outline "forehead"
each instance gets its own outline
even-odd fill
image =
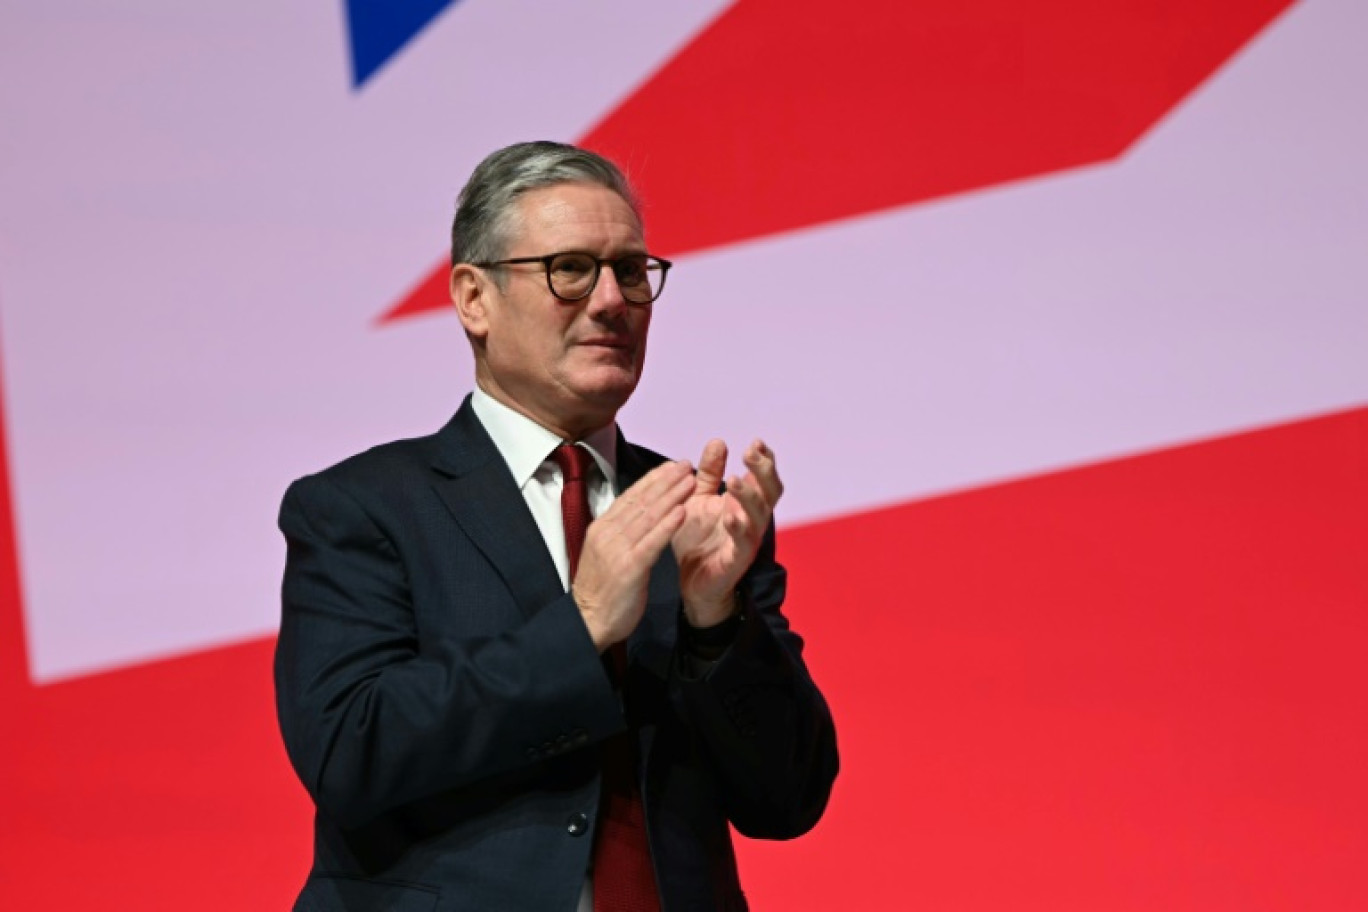
[[[516,214],[511,235],[512,247],[537,247],[542,249],[518,252],[534,255],[559,250],[579,249],[591,252],[627,249],[644,250],[643,230],[639,218],[629,203],[615,191],[595,184],[579,183],[563,183],[529,191],[517,199]]]

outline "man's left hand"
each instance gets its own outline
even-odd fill
[[[736,611],[735,588],[754,559],[783,489],[772,452],[760,439],[752,442],[743,455],[746,475],[727,478],[725,492],[719,493],[728,455],[725,442],[715,439],[708,442],[699,463],[694,494],[685,502],[686,519],[671,541],[680,572],[680,586],[687,623],[702,629],[725,621]]]

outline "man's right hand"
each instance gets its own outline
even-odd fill
[[[611,507],[589,525],[571,592],[599,653],[630,635],[644,614],[650,570],[685,519],[684,504],[694,492],[695,480],[689,462],[666,462],[653,469],[614,501]]]

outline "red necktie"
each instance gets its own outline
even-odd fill
[[[561,501],[563,523],[569,562],[569,580],[574,579],[588,526],[592,518],[588,496],[588,475],[594,460],[587,449],[569,444],[560,444],[551,456],[561,470],[563,482]]]
[[[659,912],[660,907],[646,833],[641,795],[637,784],[635,732],[629,731],[603,742],[602,800],[594,849],[594,912]],[[594,463],[591,454],[583,448],[562,443],[552,455],[563,474],[561,505],[569,560],[569,577],[573,581],[591,516],[588,499],[587,476]],[[613,662],[619,672],[625,667],[625,644],[617,643],[611,649]]]

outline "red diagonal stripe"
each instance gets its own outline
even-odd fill
[[[21,589],[16,534],[17,525],[13,508],[4,404],[3,372],[0,370],[0,706],[6,705],[28,687],[25,633],[21,605]]]
[[[652,248],[670,256],[1115,158],[1284,10],[1292,0],[1162,0],[1121,4],[1079,0],[941,0],[834,7],[823,0],[742,0],[723,15],[581,140],[627,166],[646,201]],[[390,320],[448,306],[444,262],[383,317]]]

